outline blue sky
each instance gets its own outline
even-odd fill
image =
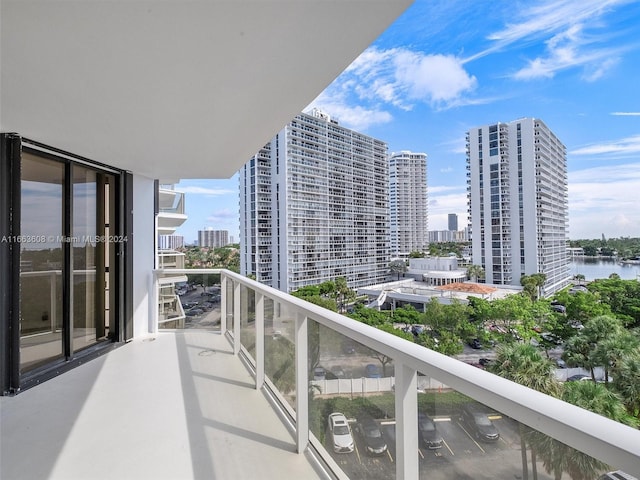
[[[317,106],[346,126],[388,142],[389,151],[410,150],[428,154],[429,230],[447,229],[447,213],[458,213],[460,226],[466,223],[465,131],[473,127],[530,116],[542,119],[567,147],[569,182],[569,237],[573,239],[606,237],[640,236],[640,34],[640,1],[609,0],[495,1],[418,0],[308,107]],[[188,221],[177,231],[190,243],[196,240],[199,228],[227,229],[238,242],[238,175],[226,180],[183,180],[177,188],[187,193]]]

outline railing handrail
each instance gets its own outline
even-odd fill
[[[294,307],[297,312],[315,321],[426,375],[431,376],[460,392],[507,415],[512,418],[608,464],[629,472],[640,472],[640,431],[602,416],[495,375],[373,327],[321,307],[225,269],[172,269],[154,271],[157,276],[165,274],[220,274],[256,291],[268,298]]]

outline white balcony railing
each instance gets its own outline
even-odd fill
[[[524,425],[618,469],[637,474],[640,470],[640,431],[517,384],[470,365],[284,293],[229,271],[227,270],[171,270],[172,274],[220,274],[220,328],[233,344],[233,351],[249,361],[255,380],[255,387],[270,393],[295,435],[298,452],[313,450],[337,478],[367,478],[364,452],[358,454],[359,465],[354,456],[333,453],[325,413],[316,410],[318,397],[341,397],[345,406],[359,397],[361,404],[367,402],[371,391],[376,391],[392,402],[375,406],[386,417],[377,421],[389,442],[388,458],[381,457],[375,468],[387,472],[385,478],[410,479],[426,478],[426,458],[422,452],[417,421],[418,412],[425,406],[417,398],[429,389],[434,399],[442,392],[456,391],[463,398],[482,404],[506,425],[502,437],[495,448],[500,450],[500,456],[491,461],[489,445],[484,447],[469,437],[485,455],[470,463],[463,450],[459,456],[454,456],[454,446],[447,445],[440,456],[451,454],[449,463],[429,464],[429,478],[453,478],[451,471],[438,476],[438,469],[465,468],[481,468],[495,473],[494,478],[506,478],[500,468],[514,459],[516,466],[521,460],[519,425]],[[317,392],[317,388],[327,384],[326,378],[314,380],[314,368],[324,362],[322,370],[331,371],[332,359],[351,363],[351,379],[337,377],[330,392]],[[395,375],[375,379],[357,374],[354,362],[365,351],[364,358],[379,358]],[[448,420],[440,418],[444,436],[450,432],[468,433],[456,414],[448,411]],[[158,281],[168,272],[158,270],[155,275]],[[360,437],[356,437],[356,448],[365,446]],[[347,351],[340,350],[346,343]]]

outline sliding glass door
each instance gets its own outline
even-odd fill
[[[64,356],[63,329],[63,277],[65,267],[64,262],[64,201],[65,165],[59,162],[23,153],[21,169],[22,173],[20,185],[21,195],[20,236],[16,237],[14,244],[20,246],[20,371],[23,373],[53,360]]]
[[[0,394],[11,394],[35,385],[99,355],[114,342],[124,342],[132,337],[133,248],[132,241],[133,182],[130,174],[23,138],[16,134],[0,134]]]

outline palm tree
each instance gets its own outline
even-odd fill
[[[582,274],[575,274],[573,278],[577,281],[580,286],[584,280],[585,282],[585,276]]]
[[[466,273],[469,278],[476,282],[480,279],[484,279],[485,277],[485,272],[481,265],[470,265],[467,269]]]
[[[626,407],[629,414],[640,419],[640,353],[636,353],[624,357],[616,366],[613,372],[613,386],[615,390],[621,397]]]
[[[605,378],[608,377],[609,362],[611,361],[610,352],[602,347],[601,344],[611,348],[615,347],[614,352],[630,348],[629,346],[634,344],[633,339],[629,340],[624,333],[624,328],[620,320],[612,316],[602,315],[586,321],[584,327],[578,334],[570,338],[565,344],[563,358],[572,366],[580,366],[590,369],[592,379],[595,383],[594,367],[605,364]],[[619,345],[611,340],[622,336],[624,336]]]
[[[529,442],[537,451],[547,472],[553,473],[556,480],[560,480],[563,472],[567,472],[573,480],[585,480],[596,478],[600,473],[608,468],[606,464],[584,453],[562,443],[539,432],[535,431],[529,435]],[[593,382],[567,382],[564,388],[562,399],[568,402],[607,417],[611,419],[634,427],[638,424],[637,420],[627,413],[621,400],[618,396],[602,384]]]
[[[504,345],[498,348],[495,362],[491,364],[490,371],[498,375],[533,389],[549,395],[558,396],[561,390],[561,386],[554,374],[554,367],[550,361],[542,356],[541,352],[530,344],[513,343]],[[526,439],[530,434],[530,429],[523,424],[519,424],[523,474],[523,479],[528,480],[527,451]],[[532,466],[534,479],[537,478],[535,451],[532,447]]]
[[[407,266],[405,261],[400,259],[395,259],[397,260],[392,260],[389,265],[390,271],[397,274],[397,279],[399,280],[401,272],[403,275],[407,270]]]

